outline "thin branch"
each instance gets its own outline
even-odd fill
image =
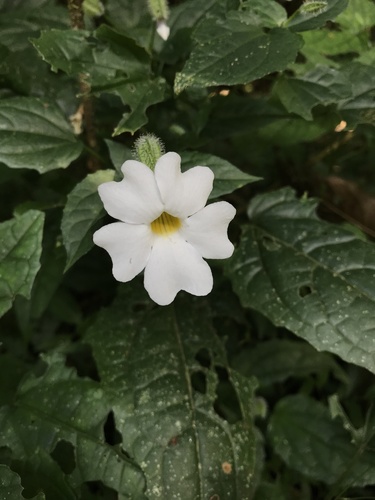
[[[82,116],[84,124],[85,134],[87,144],[93,151],[97,151],[97,142],[96,131],[94,123],[94,108],[92,99],[90,95],[91,87],[87,80],[86,74],[79,74],[78,78],[81,97],[81,104],[78,110],[82,109]],[[83,0],[68,0],[68,8],[72,29],[85,29],[83,6]],[[89,155],[87,162],[88,171],[94,172],[100,168],[100,163],[98,160],[97,156]]]

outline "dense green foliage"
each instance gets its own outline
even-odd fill
[[[170,500],[327,500],[375,498],[375,170],[375,49],[374,42],[375,4],[373,0],[171,0],[167,22],[171,31],[166,42],[159,36],[147,0],[85,0],[81,18],[80,1],[40,0],[0,0],[0,499],[71,500],[119,499]],[[144,132],[152,132],[163,140],[166,150],[180,153],[183,171],[197,165],[208,165],[216,174],[210,200],[228,199],[238,210],[228,232],[237,249],[228,261],[212,261],[215,289],[206,297],[194,297],[181,291],[172,305],[161,307],[152,302],[143,288],[141,275],[125,285],[114,280],[108,255],[92,243],[93,232],[109,221],[96,190],[101,183],[121,179],[121,164],[132,157],[134,139]]]

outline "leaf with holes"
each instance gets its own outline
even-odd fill
[[[86,481],[101,481],[105,485],[118,491],[123,498],[144,499],[143,490],[145,486],[143,475],[140,469],[118,449],[106,443],[103,427],[111,410],[111,400],[114,396],[113,392],[104,391],[98,382],[85,378],[78,378],[74,370],[65,366],[63,357],[59,354],[50,354],[43,359],[48,364],[45,373],[39,377],[31,375],[22,382],[11,404],[0,409],[0,446],[5,446],[11,449],[13,458],[19,465],[19,472],[30,478],[30,487],[37,488],[38,476],[34,477],[33,471],[39,471],[41,485],[51,473],[52,483],[59,484],[61,480],[67,484],[62,492],[57,488],[52,498],[60,499],[75,498],[74,488]],[[51,457],[56,458],[57,448],[64,442],[69,443],[71,454],[70,473],[63,479],[58,467]],[[53,491],[54,485],[49,484]],[[58,490],[60,496],[55,496]]]
[[[322,404],[304,395],[296,395],[281,399],[276,406],[271,418],[269,426],[269,434],[275,451],[279,454],[289,467],[316,481],[322,481],[329,484],[339,483],[339,492],[346,487],[366,485],[375,483],[375,452],[364,445],[358,446],[352,443],[350,434],[342,427],[340,420],[331,418],[328,409]]]
[[[56,169],[68,167],[72,161],[78,157],[82,150],[82,145],[75,137],[71,127],[59,109],[55,104],[47,103],[32,97],[16,97],[0,100],[0,162],[4,163],[11,168],[21,168],[34,169],[41,173],[47,172]]]
[[[101,313],[85,338],[92,346],[104,390],[113,391],[114,416],[118,430],[122,433],[124,450],[139,463],[145,473],[147,484],[146,496],[150,500],[161,498],[167,500],[211,498],[250,498],[257,482],[257,472],[262,460],[257,455],[257,440],[252,421],[252,382],[229,370],[222,345],[216,336],[208,319],[209,313],[200,301],[177,300],[174,306],[154,309],[142,290],[137,303],[134,285],[122,287],[125,292],[111,307]],[[232,411],[237,410],[234,417],[226,419],[220,396],[223,384],[234,400]],[[228,380],[220,382],[217,375],[224,372]]]
[[[315,213],[316,203],[310,200],[296,200],[290,188],[255,197],[248,209],[250,224],[244,231],[240,245],[226,267],[227,273],[244,306],[251,307],[261,312],[277,325],[286,327],[309,342],[318,350],[334,353],[346,360],[375,372],[375,248],[373,244],[360,240],[352,233],[318,219]]]
[[[70,267],[93,247],[93,242],[92,238],[93,232],[97,229],[96,224],[105,214],[102,203],[97,192],[98,186],[103,183],[113,180],[115,172],[114,170],[102,170],[89,175],[75,187],[69,195],[63,213],[61,226],[64,245],[67,253],[67,257],[66,270]]]
[[[44,219],[44,213],[31,210],[20,216],[0,224],[0,240],[2,243],[0,253],[0,316],[10,309],[13,301],[16,295],[22,295],[27,298],[29,298],[36,275],[39,270]]]

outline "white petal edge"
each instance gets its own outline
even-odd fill
[[[105,226],[94,233],[93,238],[95,244],[105,249],[109,254],[112,260],[113,266],[112,270],[114,278],[118,281],[123,282],[127,282],[131,280],[145,268],[150,255],[154,237],[148,225],[134,225],[120,222],[116,222]]]
[[[154,174],[147,166],[140,162],[133,160],[127,160],[121,168],[125,178],[119,182],[113,181],[99,185],[98,191],[105,208],[109,215],[121,221],[136,224],[149,223],[156,219],[163,211],[163,207]]]
[[[233,253],[234,247],[228,238],[227,233],[228,225],[235,215],[236,211],[232,205],[226,202],[217,202],[207,206],[195,214],[185,220],[183,226],[180,231],[181,236],[192,245],[193,245],[203,258],[222,259],[229,258]]]
[[[203,208],[213,187],[214,174],[208,167],[200,166],[194,167],[181,174],[181,157],[176,153],[171,152],[162,156],[157,162],[155,166],[155,177],[165,209],[165,211],[176,217],[185,218],[197,212]]]
[[[161,237],[156,239],[149,259],[145,269],[144,281],[144,285],[151,299],[160,305],[168,305],[173,301],[176,295],[180,290],[184,290],[194,295],[201,296],[205,296],[212,290],[213,284],[213,279],[211,269],[198,253],[193,246],[183,240],[180,236],[177,235],[170,238]]]

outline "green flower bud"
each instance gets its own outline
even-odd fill
[[[134,146],[134,153],[137,159],[141,162],[146,165],[152,170],[153,170],[158,159],[163,155],[165,151],[164,146],[162,142],[158,137],[153,134],[146,134],[141,136],[135,141]]]
[[[169,8],[167,0],[148,0],[148,5],[151,15],[155,21],[163,20],[167,20],[169,16]]]
[[[328,2],[323,0],[306,0],[301,6],[299,10],[301,14],[313,15],[317,15],[324,11],[327,7],[328,6]]]
[[[93,17],[98,17],[103,15],[105,11],[104,7],[101,1],[99,0],[84,0],[83,4],[83,8],[86,15]]]

